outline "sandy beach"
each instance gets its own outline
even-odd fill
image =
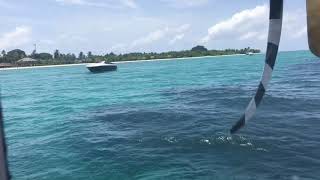
[[[179,58],[158,59],[142,60],[127,61],[124,61],[112,62],[116,64],[131,63],[147,62],[158,61],[162,61],[179,60],[187,60],[194,59],[211,58],[215,58],[233,56],[243,56],[246,54],[232,54],[234,55],[229,55],[211,56],[191,57]],[[84,66],[88,64],[89,63],[80,63],[78,64],[69,64],[55,65],[37,66],[19,67],[1,68],[0,71],[11,70],[19,70],[26,69],[43,68],[49,68],[60,67],[77,66]]]
[[[86,65],[88,63],[81,63],[79,64],[70,64],[54,65],[39,66],[35,66],[21,67],[15,67],[5,68],[1,68],[0,71],[11,70],[18,70],[27,69],[42,68],[46,68],[61,67],[76,66]]]
[[[233,56],[242,56],[246,54],[231,54],[233,55],[228,55],[212,56],[206,56],[196,57],[192,57],[176,58],[161,59],[157,59],[143,60],[130,61],[126,61],[112,62],[116,64],[126,63],[143,62],[158,61],[162,61],[179,60],[185,60],[194,59],[211,58],[215,58]]]

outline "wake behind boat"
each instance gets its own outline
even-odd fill
[[[97,63],[93,63],[89,64],[86,66],[89,71],[95,73],[105,72],[109,71],[113,71],[117,70],[117,66],[114,64],[105,62],[104,60],[103,62]]]

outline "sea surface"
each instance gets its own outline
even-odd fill
[[[116,72],[92,74],[83,66],[63,67],[0,71],[2,102],[4,108],[5,124],[9,153],[10,169],[13,179],[50,180],[68,179],[73,180],[173,180],[187,179],[204,180],[242,180],[253,179],[316,180],[320,178],[320,60],[307,51],[280,52],[270,88],[255,117],[238,134],[231,136],[228,130],[240,117],[257,88],[264,63],[264,55],[203,58],[195,59],[129,63],[119,64]]]

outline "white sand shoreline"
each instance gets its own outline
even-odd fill
[[[112,62],[116,64],[130,63],[147,62],[158,61],[162,61],[179,60],[187,60],[194,59],[211,58],[227,57],[238,56],[243,56],[246,54],[231,54],[233,55],[228,55],[210,56],[193,57],[177,58],[159,59],[141,60],[128,61],[124,61]],[[1,68],[0,67],[0,71],[11,70],[31,69],[38,68],[46,68],[61,67],[78,66],[84,66],[90,63],[80,63],[78,64],[69,64],[55,65],[37,66],[19,67]]]
[[[126,63],[143,62],[161,61],[180,60],[186,60],[195,59],[210,58],[227,57],[238,56],[242,56],[246,54],[233,54],[231,55],[226,55],[210,56],[205,56],[195,57],[191,57],[175,58],[159,59],[142,60],[126,61],[122,61],[114,62],[112,63],[119,64]]]
[[[0,71],[11,70],[15,70],[28,69],[43,68],[48,68],[59,67],[63,67],[76,66],[85,65],[89,63],[81,63],[79,64],[68,64],[56,65],[52,65],[38,66],[34,66],[20,67],[16,67],[4,68],[0,68]]]

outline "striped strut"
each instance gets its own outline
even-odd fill
[[[0,180],[8,180],[10,179],[10,175],[8,167],[7,151],[7,147],[6,144],[4,128],[3,117],[1,103],[0,101]]]
[[[272,72],[276,61],[281,34],[282,25],[283,7],[283,0],[270,0],[270,15],[268,40],[267,49],[263,74],[257,91],[255,95],[250,102],[244,113],[238,122],[234,125],[230,131],[232,134],[235,133],[245,125],[253,116],[261,102],[265,93],[272,76]]]

